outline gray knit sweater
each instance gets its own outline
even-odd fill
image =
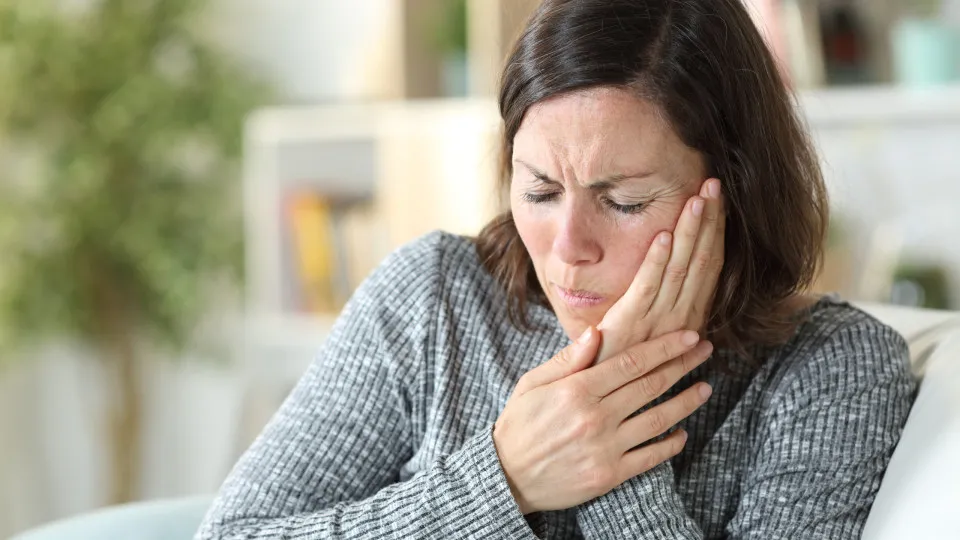
[[[197,539],[426,538],[448,539],[617,538],[664,539],[734,538],[858,538],[909,411],[915,390],[903,337],[850,305],[829,297],[819,301],[795,337],[786,345],[764,351],[759,369],[737,361],[722,350],[675,387],[676,392],[702,379],[714,386],[713,398],[681,425],[690,433],[685,450],[672,460],[630,480],[603,496],[569,510],[522,515],[511,495],[492,440],[492,427],[520,376],[546,360],[570,343],[550,309],[534,305],[528,313],[540,330],[522,333],[508,323],[505,293],[480,265],[471,240],[437,231],[394,252],[355,293],[314,362],[272,420],[229,475],[199,531]]]

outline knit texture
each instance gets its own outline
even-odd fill
[[[698,381],[709,381],[715,391],[707,403],[680,425],[690,433],[685,449],[678,457],[630,480],[605,495],[569,510],[522,515],[511,494],[492,439],[492,427],[519,378],[570,344],[555,315],[545,306],[531,306],[528,313],[537,330],[521,332],[509,324],[506,294],[481,265],[470,239],[435,231],[395,251],[357,290],[312,364],[282,406],[228,476],[197,535],[197,539],[428,538],[444,539],[621,538],[657,539],[744,538],[858,538],[912,404],[916,382],[909,372],[907,347],[900,334],[834,296],[820,299],[793,339],[783,346],[763,350],[757,365],[746,364],[722,349],[674,387],[671,396]]]

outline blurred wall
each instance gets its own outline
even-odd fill
[[[213,36],[239,54],[247,64],[264,75],[280,89],[287,101],[300,102],[318,102],[349,98],[358,99],[399,97],[403,92],[402,35],[399,13],[402,6],[399,0],[214,0],[206,24]]]

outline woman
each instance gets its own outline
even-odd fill
[[[316,360],[276,416],[232,471],[197,537],[204,538],[857,538],[910,408],[914,388],[903,339],[891,329],[835,298],[811,298],[804,293],[818,267],[828,207],[820,171],[773,61],[739,0],[544,0],[507,61],[502,83],[504,183],[512,207],[474,239],[433,232],[395,252],[357,291]]]

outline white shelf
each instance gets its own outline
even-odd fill
[[[816,126],[830,126],[851,124],[956,122],[960,117],[960,84],[947,86],[923,88],[913,88],[893,86],[874,86],[824,89],[800,92],[799,102],[810,124]]]
[[[328,336],[336,320],[336,315],[283,315],[279,314],[267,315],[251,315],[246,322],[245,342],[246,364],[251,376],[256,380],[262,377],[289,382],[296,381],[309,365]]]
[[[244,192],[248,283],[247,304],[256,315],[282,313],[286,310],[285,287],[282,198],[287,189],[306,186],[336,200],[369,201],[384,222],[383,247],[388,251],[428,231],[417,229],[424,225],[470,234],[487,220],[496,201],[491,186],[496,164],[492,141],[498,130],[497,107],[492,99],[449,99],[369,104],[276,107],[263,109],[252,114],[245,127]],[[474,202],[465,210],[446,204],[455,194]],[[386,256],[377,247],[375,256]]]

